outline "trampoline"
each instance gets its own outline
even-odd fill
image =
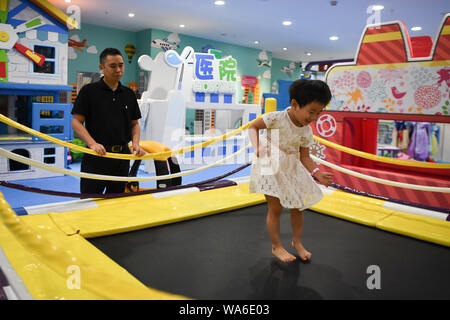
[[[272,256],[265,222],[267,209],[263,195],[249,193],[248,182],[240,181],[230,184],[226,181],[216,190],[207,185],[151,194],[131,194],[124,198],[90,199],[40,206],[35,213],[18,217],[1,195],[0,198],[0,264],[8,279],[15,277],[26,298],[45,299],[218,299],[222,300],[307,299],[450,299],[450,294],[450,248],[450,228],[448,212],[444,212],[444,219],[408,213],[400,206],[393,208],[388,201],[327,189],[322,200],[305,213],[305,225],[301,242],[313,254],[311,263],[300,262],[282,263]],[[291,235],[289,213],[286,209],[281,218],[281,238],[286,248],[294,252],[290,247]],[[432,192],[450,192],[450,188],[408,186],[418,188],[432,188]],[[76,291],[67,284],[74,279],[81,284]],[[178,150],[183,152],[206,146],[206,142],[200,145]],[[209,140],[209,144],[228,138],[231,134]],[[152,157],[160,156],[172,152],[152,153]],[[373,288],[373,278],[379,287]],[[36,167],[46,165],[32,162]],[[235,132],[245,130],[247,124]],[[245,151],[248,146],[233,154]]]
[[[299,258],[292,263],[282,263],[272,256],[265,221],[267,206],[263,204],[193,220],[110,236],[87,239],[94,245],[147,286],[192,298],[205,300],[212,299],[226,300],[231,299],[269,300],[280,299],[450,299],[449,248],[425,242],[346,221],[311,211],[305,211],[305,224],[302,240],[305,246],[313,255],[310,263],[302,263]],[[288,210],[284,210],[281,219],[281,235],[284,245],[291,252],[295,252],[290,246],[291,233]],[[380,289],[369,289],[367,283],[372,273],[368,267],[374,265],[380,268]]]

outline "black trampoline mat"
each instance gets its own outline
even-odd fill
[[[271,246],[266,227],[267,204],[263,204],[233,211],[138,231],[103,237],[88,240],[144,284],[156,289],[197,299],[241,300],[312,299],[450,299],[450,248],[379,230],[310,211],[305,212],[302,243],[312,254],[312,261],[306,264],[301,262],[282,263],[271,255]],[[284,246],[292,253],[291,241],[290,212],[284,208],[281,219],[281,236]],[[368,283],[372,286],[379,284],[380,288],[368,289]],[[372,270],[369,266],[377,266],[380,272]]]

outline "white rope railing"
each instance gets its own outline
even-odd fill
[[[336,165],[328,162],[315,156],[311,155],[311,158],[315,161],[341,172],[363,179],[370,181],[376,182],[381,184],[410,189],[435,192],[450,193],[450,188],[442,187],[437,187],[418,185],[404,183],[387,180],[359,173]]]
[[[0,149],[0,155],[4,156],[13,160],[46,170],[79,177],[91,179],[128,182],[133,181],[152,181],[166,179],[170,179],[196,173],[224,163],[240,154],[252,146],[249,143],[248,145],[234,153],[214,163],[195,169],[173,174],[148,177],[123,177],[104,175],[86,173],[74,171],[67,169],[55,167],[44,163],[21,156],[1,148]],[[450,188],[418,185],[392,181],[371,176],[356,172],[328,162],[324,160],[311,155],[311,158],[315,161],[341,172],[351,175],[355,177],[382,184],[409,189],[434,192],[450,193]]]

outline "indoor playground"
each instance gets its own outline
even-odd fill
[[[255,72],[242,71],[248,64],[241,51],[225,46],[191,44],[174,32],[138,33],[136,43],[124,37],[125,74],[132,73],[128,86],[136,92],[141,114],[140,146],[147,152],[144,156],[107,152],[104,157],[131,160],[129,177],[110,176],[80,172],[80,159],[85,154],[97,155],[73,133],[71,109],[82,85],[99,79],[97,56],[105,46],[90,33],[85,39],[81,23],[51,0],[0,0],[0,300],[192,300],[403,299],[450,299],[450,291],[450,91],[450,12],[435,22],[437,36],[410,36],[406,23],[395,20],[364,25],[353,56],[312,61],[302,67],[259,52]],[[325,197],[306,211],[302,240],[313,254],[311,261],[283,263],[272,257],[266,224],[267,205],[264,195],[249,193],[250,167],[255,156],[248,134],[249,125],[264,114],[285,110],[289,105],[289,85],[297,79],[323,79],[331,89],[332,100],[312,126],[315,139],[310,155],[320,170],[334,173],[334,182],[330,188],[320,185]],[[125,194],[82,194],[79,190],[80,178],[127,182]],[[281,218],[282,240],[287,242],[291,233],[288,209],[284,209]],[[76,59],[94,59],[96,64],[78,63]],[[119,38],[120,31],[110,32]]]

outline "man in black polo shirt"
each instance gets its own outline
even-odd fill
[[[73,117],[72,125],[73,129],[89,148],[95,151],[99,156],[84,154],[80,171],[90,173],[120,176],[128,176],[129,168],[129,160],[122,160],[102,157],[107,152],[130,154],[130,152],[138,156],[142,156],[146,153],[139,147],[140,129],[138,122],[141,116],[135,93],[127,87],[121,85],[120,80],[124,72],[123,56],[119,50],[112,48],[107,48],[101,53],[99,67],[104,76],[100,81],[85,85],[79,92],[72,111]],[[82,193],[90,193],[101,194],[106,187],[106,193],[123,193],[125,189],[125,182],[105,181],[81,178],[80,187]],[[131,139],[132,143],[131,151],[128,145]]]

